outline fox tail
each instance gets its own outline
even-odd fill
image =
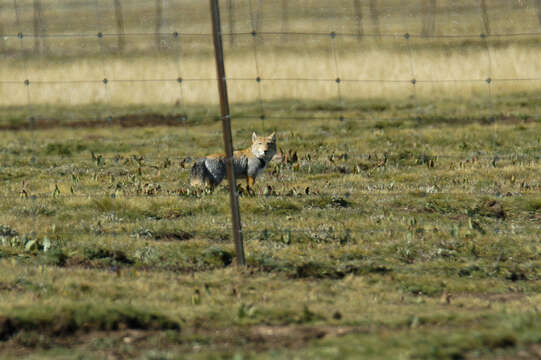
[[[207,185],[211,183],[211,175],[208,170],[205,164],[205,160],[197,160],[194,164],[191,170],[190,179],[190,186],[203,186]]]

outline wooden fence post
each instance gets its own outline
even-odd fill
[[[423,24],[422,28],[421,35],[426,36],[430,36],[434,35],[436,26],[436,20],[437,0],[425,0],[423,10]]]
[[[214,44],[217,72],[217,77],[221,109],[222,128],[226,157],[225,161],[227,176],[229,184],[230,203],[232,214],[233,232],[237,258],[237,264],[241,266],[246,266],[244,251],[238,198],[235,174],[233,170],[233,147],[231,129],[230,114],[226,79],[223,50],[222,33],[219,9],[218,0],[210,0]]]
[[[227,0],[228,16],[230,38],[229,39],[230,45],[233,46],[235,42],[235,38],[234,34],[236,29],[235,28],[235,11],[234,0]]]
[[[155,3],[155,9],[156,13],[155,18],[155,40],[157,49],[160,50],[162,49],[161,38],[161,34],[163,23],[163,5],[162,0],[156,0]]]
[[[363,34],[363,14],[360,0],[353,0],[353,2],[354,14],[357,25],[357,31],[359,41],[362,38]]]
[[[289,20],[288,5],[288,1],[286,0],[282,0],[281,3],[281,24],[282,40],[287,40],[287,34],[289,30]]]
[[[47,32],[46,30],[46,26],[43,14],[43,8],[42,10],[41,0],[33,0],[33,21],[34,43],[34,53],[39,54],[43,54],[47,52],[47,42],[45,37]]]
[[[124,23],[123,16],[122,5],[120,0],[114,0],[115,18],[116,23],[117,39],[117,48],[118,52],[123,52],[125,47],[124,28]]]
[[[486,4],[486,0],[480,0],[480,6],[481,14],[483,22],[484,31],[486,35],[490,35],[491,31],[489,19],[487,6]]]
[[[537,15],[539,25],[541,26],[541,0],[535,0],[536,13]]]
[[[369,9],[373,27],[374,29],[374,34],[379,37],[380,35],[380,29],[379,14],[378,1],[376,0],[370,0],[369,3]]]

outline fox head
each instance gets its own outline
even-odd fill
[[[274,132],[268,137],[261,136],[257,136],[255,132],[252,135],[252,144],[251,149],[253,154],[257,157],[266,161],[270,161],[276,153],[276,136]]]

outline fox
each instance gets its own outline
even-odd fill
[[[232,163],[236,179],[247,179],[247,189],[253,188],[257,177],[261,174],[276,153],[277,149],[276,144],[276,135],[274,132],[268,136],[259,136],[253,131],[252,138],[252,145],[246,149],[234,151]],[[224,154],[212,154],[196,161],[192,167],[190,177],[190,186],[204,186],[208,187],[212,190],[221,183],[226,175],[226,163]]]

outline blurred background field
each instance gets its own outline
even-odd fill
[[[287,99],[300,101],[387,100],[409,101],[419,107],[419,114],[438,114],[437,103],[455,104],[455,112],[464,115],[470,104],[481,104],[489,110],[501,96],[539,98],[540,49],[539,40],[541,10],[536,1],[484,1],[480,4],[464,1],[341,1],[330,4],[326,1],[269,2],[268,1],[223,1],[222,9],[227,71],[232,103],[241,106],[246,103],[261,103],[262,108],[253,116],[272,115],[272,109],[265,109],[265,103]],[[71,2],[43,1],[3,1],[0,8],[2,65],[0,69],[2,92],[0,106],[47,105],[74,107],[72,116],[77,117],[77,105],[105,105],[126,107],[128,114],[132,105],[177,107],[175,113],[184,112],[183,106],[216,104],[215,73],[209,18],[206,2],[172,1],[96,1]],[[28,109],[27,117],[39,118],[41,112]],[[3,121],[9,120],[9,112],[4,112]],[[532,109],[521,109],[529,115]],[[98,113],[98,117],[111,115]]]
[[[294,1],[220,0],[235,148],[248,147],[253,130],[260,134],[277,133],[279,154],[257,181],[254,196],[239,188],[248,268],[235,268],[226,186],[212,193],[188,187],[189,170],[195,158],[223,150],[208,2],[161,0],[0,1],[0,357],[10,358],[279,359],[285,358],[456,359],[537,359],[540,353],[541,231],[540,131],[541,1],[386,0]]]

